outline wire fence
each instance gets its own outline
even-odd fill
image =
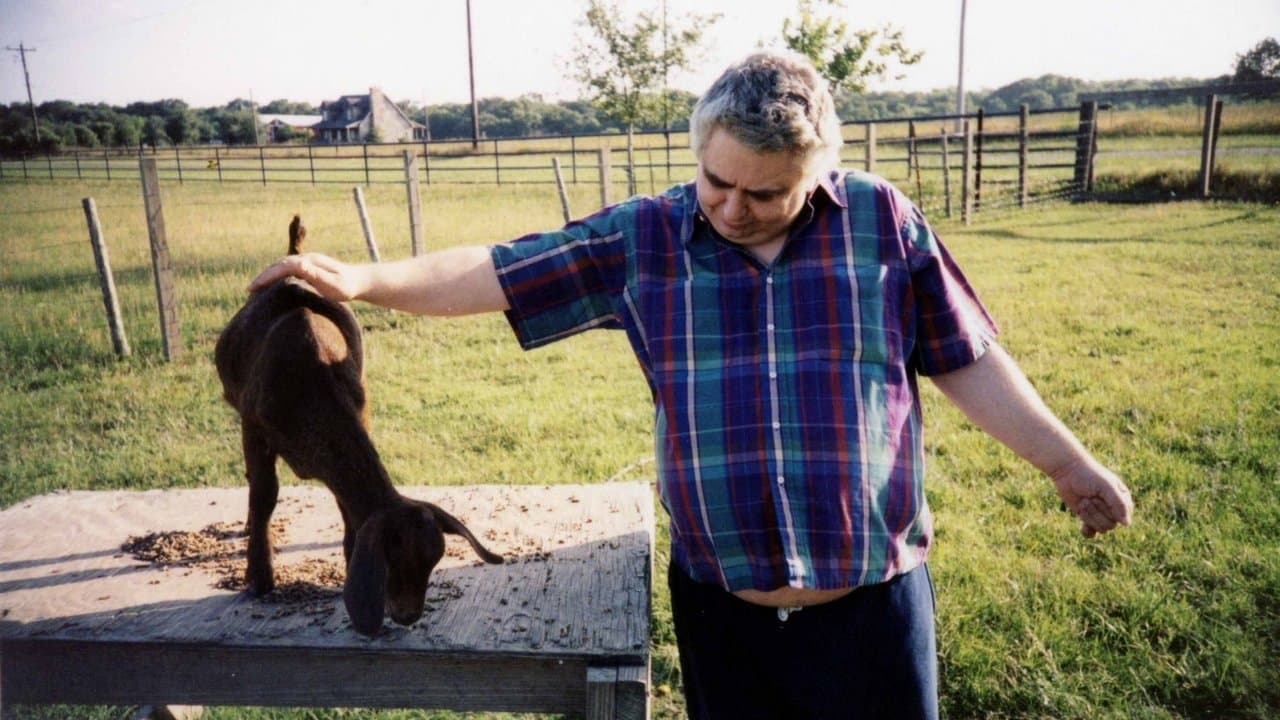
[[[226,184],[228,192],[186,194],[178,208],[177,235],[195,230],[215,241],[194,246],[180,239],[174,265],[182,281],[184,308],[229,307],[240,288],[204,288],[231,263],[239,278],[282,249],[279,233],[240,237],[246,218],[261,218],[264,226],[280,225],[279,194],[231,191],[280,183],[316,185],[317,192],[299,202],[313,237],[361,237],[374,250],[370,228],[354,211],[335,211],[333,185],[365,187],[375,199],[375,225],[403,227],[407,184],[410,188],[409,227],[415,227],[412,182],[443,186],[546,185],[577,186],[578,203],[600,186],[602,204],[610,191],[657,192],[693,176],[696,163],[684,132],[619,135],[484,141],[475,149],[467,142],[435,142],[406,145],[169,148],[141,153],[86,151],[0,161],[0,178],[6,183],[33,184],[79,180],[142,183],[142,166],[153,166],[159,184]],[[979,213],[1003,213],[1086,196],[1093,180],[1103,122],[1096,105],[1082,108],[898,119],[845,124],[842,163],[885,176],[913,199],[927,217],[968,219]],[[96,271],[85,241],[87,212],[76,202],[58,203],[27,193],[27,203],[0,207],[0,295],[6,303],[22,303],[23,312],[0,321],[0,372],[16,361],[62,366],[78,357],[100,360],[103,272]],[[117,259],[121,307],[126,318],[155,314],[154,269],[145,240],[149,233],[142,201],[123,202],[120,192],[107,192],[107,204],[97,206],[107,238],[130,237]],[[1106,155],[1207,155],[1212,168],[1212,142],[1223,125],[1232,122],[1231,109],[1208,105],[1203,139],[1187,133],[1159,150],[1134,150],[1119,138],[1109,139]],[[154,354],[163,342],[152,321],[135,347]],[[241,221],[230,230],[210,229],[229,212]],[[1280,141],[1263,148],[1280,157]]]

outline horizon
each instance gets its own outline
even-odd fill
[[[361,0],[344,13],[321,11],[298,16],[292,9],[233,0],[193,0],[180,4],[158,0],[113,0],[88,19],[76,0],[0,0],[0,39],[12,61],[0,77],[0,103],[26,103],[27,95],[17,46],[35,49],[27,56],[35,105],[55,100],[117,106],[178,98],[194,108],[221,107],[239,98],[263,105],[275,100],[313,104],[380,86],[395,101],[426,105],[469,103],[465,6],[461,0],[428,4],[399,0]],[[974,0],[968,3],[966,23],[965,92],[989,92],[1019,81],[1052,74],[1088,82],[1208,80],[1232,73],[1236,57],[1280,31],[1280,4],[1272,0],[1239,0],[1228,14],[1193,0],[1137,0],[1125,3],[1079,0],[1069,12],[1027,19],[1025,4],[1012,0]],[[472,0],[476,99],[511,99],[536,94],[549,102],[581,100],[583,93],[567,72],[582,4],[575,0]],[[902,0],[887,8],[849,0],[841,16],[853,30],[891,24],[903,30],[906,46],[926,53],[920,64],[896,70],[903,75],[869,83],[868,92],[931,92],[956,88],[960,2],[936,0]],[[793,2],[706,0],[696,3],[664,0],[673,23],[690,10],[725,13],[707,32],[704,57],[696,72],[673,74],[670,87],[699,95],[726,64],[779,36],[784,18],[796,15]],[[663,0],[618,0],[626,18],[640,10],[659,11]]]

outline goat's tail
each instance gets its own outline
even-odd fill
[[[444,532],[461,536],[467,540],[479,556],[486,562],[492,564],[501,564],[506,561],[503,557],[490,551],[482,545],[462,522],[438,506],[432,503],[426,503],[435,517],[439,526]]]
[[[306,231],[298,214],[295,214],[289,226],[289,241],[288,254],[292,255],[301,253],[303,240],[305,239]]]

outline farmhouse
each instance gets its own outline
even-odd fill
[[[321,104],[322,120],[311,126],[319,142],[338,143],[366,142],[372,138],[378,141],[387,142],[422,140],[426,138],[426,127],[412,120],[377,87],[371,87],[367,95],[345,95],[334,101],[328,101]]]
[[[297,135],[309,139],[314,138],[316,133],[313,126],[322,121],[323,117],[319,115],[268,114],[260,114],[257,121],[267,129],[267,137],[270,142],[279,142],[288,141]]]

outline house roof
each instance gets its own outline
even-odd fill
[[[269,124],[276,122],[293,127],[311,127],[323,119],[322,115],[275,114],[274,114],[258,114],[260,124]]]
[[[363,118],[351,121],[339,120],[327,120],[315,123],[309,127],[319,130],[324,129],[357,128],[361,123]]]

